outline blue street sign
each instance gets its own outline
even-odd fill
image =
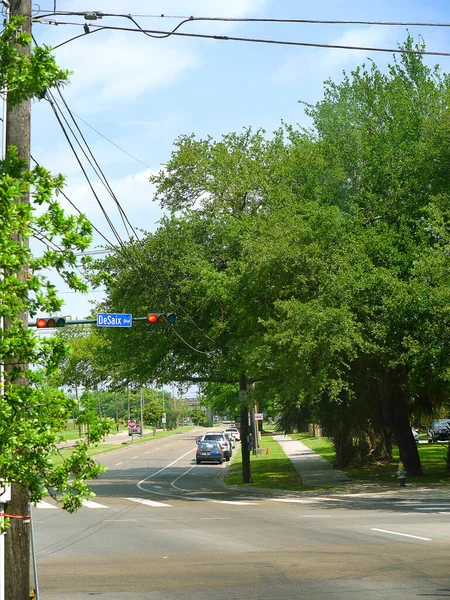
[[[120,314],[114,313],[112,314],[104,313],[102,314],[97,314],[97,326],[102,327],[132,327],[132,314]]]

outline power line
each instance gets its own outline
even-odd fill
[[[61,91],[60,86],[55,86],[63,103],[78,131],[81,137],[101,176],[97,175],[111,196],[118,208],[126,231],[129,237],[131,237],[128,231],[126,223],[128,223],[136,238],[138,238],[138,236],[127,216],[124,210],[114,193],[104,173],[95,157],[80,128]]]
[[[64,197],[75,210],[89,222],[92,227],[106,242],[109,246],[117,250],[120,250],[105,237],[101,231],[95,227],[85,214],[81,212],[78,208],[61,188],[56,188],[58,192]],[[30,154],[30,158],[34,161],[36,165],[40,166],[37,160]]]
[[[165,31],[141,28],[137,29],[113,26],[102,26],[93,24],[89,26],[96,28],[94,32],[102,30],[117,31],[125,31],[144,34],[161,34],[166,37],[171,36],[176,36],[192,38],[207,39],[223,41],[234,41],[250,43],[277,45],[296,47],[307,47],[333,49],[354,50],[373,52],[380,52],[400,54],[406,54],[449,57],[450,52],[444,52],[421,50],[394,48],[368,47],[362,46],[354,46],[334,44],[327,44],[307,42],[298,42],[294,41],[243,37],[190,33],[175,31]],[[83,26],[79,23],[57,21],[59,22],[43,22],[44,24],[55,25],[74,25]],[[65,44],[80,36],[64,41]],[[52,47],[55,49],[64,44],[62,44]]]
[[[73,111],[70,112],[74,115],[87,126],[114,146],[125,154],[127,155],[137,162],[149,169],[154,170],[154,169],[139,159],[134,156],[124,149],[117,144],[91,125],[76,113]]]
[[[144,14],[134,14],[106,13],[99,11],[85,11],[81,12],[71,11],[56,11],[58,12],[38,10],[37,13],[45,12],[48,14],[41,14],[39,18],[41,19],[54,16],[78,16],[87,18],[96,20],[105,17],[138,18],[171,19],[179,19],[183,22],[176,27],[178,28],[182,23],[199,21],[214,22],[249,23],[269,23],[292,24],[318,24],[341,25],[365,25],[388,26],[403,26],[440,27],[450,27],[450,23],[432,22],[396,21],[377,21],[355,20],[329,19],[309,19],[266,17],[213,17],[186,15]]]
[[[99,198],[79,157],[67,132],[64,127],[64,125],[58,113],[57,106],[53,100],[49,100],[49,102],[65,137],[90,187],[92,192],[98,203],[111,229],[119,244],[123,251],[125,247],[123,242],[115,227],[106,211],[103,206]]]

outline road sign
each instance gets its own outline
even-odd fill
[[[136,421],[134,420],[129,420],[128,422],[128,426],[129,428],[133,428],[136,427]]]
[[[261,420],[262,422],[263,418],[263,413],[255,413],[255,420]]]
[[[166,422],[166,416],[163,416],[161,420],[161,421],[164,425]]]
[[[4,503],[12,501],[11,500],[11,488],[10,484],[6,483],[2,480],[0,480],[0,503]]]
[[[132,327],[132,314],[110,313],[101,313],[97,315],[97,326],[102,327]]]

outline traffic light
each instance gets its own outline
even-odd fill
[[[147,316],[147,322],[151,324],[160,323],[167,323],[172,324],[176,323],[177,314],[173,312],[167,313],[149,313]]]
[[[40,329],[45,328],[66,327],[66,319],[63,317],[50,317],[48,318],[38,318],[36,321],[36,327]]]

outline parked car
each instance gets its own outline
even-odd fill
[[[240,440],[240,432],[238,428],[229,426],[231,427],[227,427],[225,430],[226,433],[231,433],[235,440],[239,442]]]
[[[128,429],[128,435],[130,436],[134,434],[135,435],[142,435],[142,425],[138,423],[133,427],[131,428],[130,426]]]
[[[229,432],[227,431],[223,431],[224,434],[228,439],[231,445],[231,448],[234,448],[235,446],[235,439],[233,435]]]
[[[450,438],[450,419],[436,419],[431,422],[427,429],[428,443],[432,443],[438,441],[448,441]]]
[[[222,447],[225,460],[228,461],[230,460],[232,453],[232,447],[230,442],[226,435],[222,432],[208,432],[202,436],[200,441],[209,440],[214,440],[219,441]]]
[[[419,443],[419,434],[417,430],[413,427],[411,428],[413,435],[414,439],[416,443]]]
[[[198,444],[196,452],[196,461],[197,465],[203,462],[217,462],[222,465],[224,458],[224,454],[222,446],[220,442],[216,440],[201,440]]]

